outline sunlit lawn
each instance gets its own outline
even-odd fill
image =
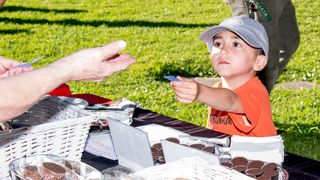
[[[115,40],[122,39],[127,41],[128,46],[125,51],[137,58],[137,63],[126,71],[108,78],[100,84],[92,83],[69,83],[74,93],[90,93],[114,99],[126,97],[140,103],[145,108],[203,126],[206,122],[207,110],[205,106],[199,103],[188,105],[177,103],[168,82],[161,77],[165,75],[174,75],[178,74],[189,77],[210,77],[215,76],[211,69],[207,51],[205,45],[199,41],[199,36],[202,31],[209,27],[232,15],[223,0],[172,1],[166,0],[162,1],[114,0],[44,0],[40,1],[34,0],[9,0],[0,12],[0,54],[4,56],[22,61],[29,61],[40,56],[46,56],[34,67],[41,67],[57,59],[80,49],[102,45]],[[312,88],[308,90],[302,89],[293,90],[281,89],[274,89],[271,96],[274,121],[278,128],[285,131],[282,135],[285,139],[285,147],[287,151],[320,160],[319,146],[320,132],[319,127],[320,121],[320,88]],[[320,84],[319,28],[320,17],[313,8],[320,6],[320,1],[304,0],[294,0],[298,17],[299,26],[301,33],[301,45],[278,82],[301,81],[309,81]]]

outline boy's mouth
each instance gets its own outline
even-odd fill
[[[220,59],[218,63],[219,64],[231,64],[229,62],[223,59]]]

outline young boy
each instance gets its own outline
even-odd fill
[[[262,70],[266,66],[268,58],[268,38],[265,29],[259,22],[244,16],[235,16],[224,21],[217,26],[212,27],[201,34],[200,39],[206,42],[211,55],[211,61],[213,69],[221,76],[221,82],[218,83],[218,87],[210,87],[200,84],[193,80],[181,77],[177,77],[182,81],[175,81],[170,83],[175,92],[176,97],[179,102],[188,104],[197,101],[207,104],[210,107],[209,112],[208,127],[213,130],[233,135],[252,136],[271,136],[276,135],[276,130],[272,120],[272,116],[269,96],[268,92],[256,75],[257,72]]]

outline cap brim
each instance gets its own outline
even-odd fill
[[[217,34],[221,32],[228,31],[230,30],[227,28],[226,28],[219,26],[215,26],[213,27],[212,27],[207,30],[200,35],[200,40],[204,41],[205,42],[211,42],[213,37]]]
[[[214,36],[218,34],[219,33],[226,31],[230,31],[235,33],[236,34],[243,40],[249,44],[251,46],[255,48],[262,48],[262,45],[256,43],[255,38],[254,40],[251,36],[244,32],[239,32],[239,31],[234,29],[230,27],[219,25],[220,26],[215,26],[207,30],[200,35],[200,40],[205,41],[203,42],[211,43]]]

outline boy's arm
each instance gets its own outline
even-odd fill
[[[224,88],[219,88],[209,87],[205,85],[199,83],[194,80],[177,76],[182,81],[171,82],[171,86],[172,86],[175,92],[177,100],[182,103],[189,104],[195,101],[201,102],[217,110],[238,113],[244,113],[244,109],[241,103],[239,96],[232,91],[228,89]]]
[[[208,105],[209,106],[217,110],[222,111],[238,113],[244,113],[244,109],[241,103],[239,96],[232,91],[228,89],[224,88],[218,88],[210,87],[197,83],[198,85],[198,95],[196,100]]]

